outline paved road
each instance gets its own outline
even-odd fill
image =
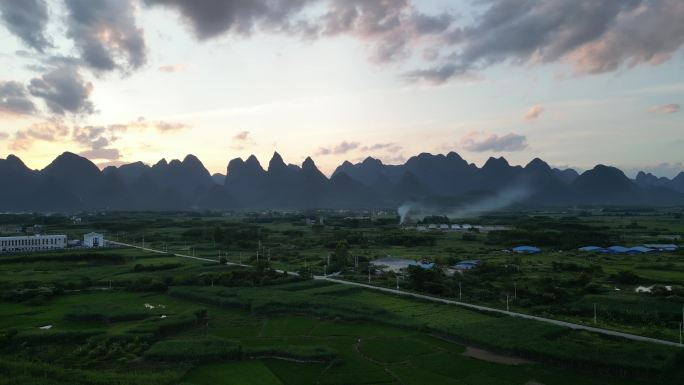
[[[397,295],[407,296],[424,300],[446,304],[459,306],[479,311],[495,313],[547,323],[569,328],[575,330],[584,330],[604,335],[620,337],[636,341],[641,341],[677,347],[683,347],[679,343],[610,330],[557,320],[494,308],[466,303],[452,300],[382,287],[323,276],[314,276],[314,280],[320,280],[332,282],[345,285],[355,286]],[[162,254],[172,254],[163,251],[114,241],[106,241],[113,244],[131,247],[151,252]],[[174,256],[210,262],[218,263],[218,260],[173,253]],[[226,264],[236,266],[253,267],[250,265],[229,262]],[[297,273],[288,271],[287,274],[298,275]],[[280,273],[284,273],[284,270],[275,270]]]
[[[218,259],[205,258],[187,255],[176,253],[171,253],[160,250],[144,247],[126,243],[108,240],[106,241],[116,245],[130,247],[154,253],[163,254],[169,254],[178,257],[208,262],[219,263]],[[225,262],[226,265],[246,267],[254,267],[251,265],[243,264],[231,262]],[[299,273],[287,271],[287,273],[298,277]],[[277,269],[275,271],[279,273],[285,273],[286,271]]]
[[[315,276],[314,279],[327,281],[342,284],[361,287],[393,294],[412,297],[430,301],[459,306],[480,311],[495,313],[538,321],[565,327],[576,330],[584,330],[605,335],[621,337],[632,340],[648,342],[678,347],[683,347],[679,343],[610,330],[541,317],[494,308],[477,305],[451,300],[388,288],[381,287],[322,276]]]

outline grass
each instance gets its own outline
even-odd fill
[[[366,383],[371,384],[524,384],[533,381],[547,385],[581,384],[684,384],[680,358],[673,349],[615,339],[488,315],[468,310],[323,282],[292,282],[281,285],[260,279],[234,284],[243,273],[227,266],[126,249],[97,251],[86,257],[57,252],[43,255],[0,256],[0,352],[4,366],[0,365],[0,383],[40,383],[48,372],[56,385],[86,383],[94,373],[103,373],[119,385],[145,383],[216,383],[235,378],[237,383],[322,384]],[[669,254],[588,257],[574,251],[557,252],[549,248],[537,255],[514,256],[499,251],[504,245],[486,244],[487,236],[479,233],[474,241],[464,241],[459,234],[437,234],[435,246],[403,247],[378,243],[383,232],[397,229],[373,224],[351,229],[332,217],[320,234],[287,218],[257,223],[247,217],[213,217],[173,214],[141,214],[117,216],[96,218],[98,224],[56,225],[47,230],[75,234],[87,229],[130,226],[128,237],[140,240],[143,229],[149,246],[166,244],[177,252],[189,241],[198,256],[217,258],[217,250],[228,251],[229,259],[252,263],[256,246],[215,245],[209,240],[193,241],[182,236],[188,229],[205,228],[208,235],[216,225],[261,226],[262,244],[272,250],[273,264],[295,269],[305,264],[318,272],[338,241],[358,232],[369,240],[366,246],[350,243],[349,254],[374,258],[388,254],[415,259],[425,257],[446,265],[451,260],[478,258],[497,266],[515,263],[521,268],[519,274],[481,276],[475,271],[464,276],[464,295],[468,301],[502,307],[501,298],[517,280],[520,299],[511,305],[518,310],[571,320],[588,321],[587,310],[599,303],[599,326],[674,339],[676,330],[663,317],[675,317],[681,302],[677,294],[640,295],[633,292],[635,284],[681,285],[684,262],[679,255]],[[606,215],[575,219],[622,235],[621,243],[630,245],[656,240],[655,233],[684,233],[684,224],[664,215],[653,213],[634,216]],[[531,357],[538,363],[512,367],[463,357],[464,344],[474,344],[496,352]],[[244,352],[256,353],[234,362],[204,360],[202,350],[213,345],[208,341],[223,341],[219,346],[240,346]],[[578,294],[546,304],[535,302],[534,291],[542,280]],[[553,268],[554,261],[586,268],[601,267],[588,278],[603,291],[589,292],[570,284],[587,273]],[[272,358],[252,359],[257,353],[305,357],[312,352],[336,352],[332,361],[301,363]],[[143,359],[155,349],[180,351],[184,362]],[[634,271],[640,282],[629,284],[612,283],[611,276],[623,271]],[[647,326],[624,315],[659,315]],[[374,283],[392,286],[395,280],[373,276]],[[211,278],[222,276],[224,280],[211,289]],[[438,339],[431,335],[452,337],[461,344]],[[140,286],[138,282],[157,282],[159,287]],[[635,218],[644,229],[628,227]],[[291,230],[301,231],[301,237],[284,234]],[[559,368],[573,361],[581,367]],[[53,325],[50,331],[38,330],[38,326]],[[366,280],[363,270],[355,278]],[[3,295],[14,290],[17,297]]]
[[[249,361],[251,362],[231,363],[217,363],[202,365],[190,371],[182,380],[184,384],[205,385],[233,384],[250,385],[284,385],[269,368],[267,365],[260,361]]]

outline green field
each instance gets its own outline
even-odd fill
[[[453,260],[479,258],[486,262],[483,268],[452,277],[411,272],[400,279],[402,289],[450,298],[458,297],[458,281],[464,286],[464,301],[502,308],[515,281],[517,298],[510,303],[514,310],[592,324],[593,307],[597,305],[599,326],[676,341],[681,317],[682,255],[676,254],[588,256],[578,252],[547,249],[536,255],[513,255],[500,251],[510,245],[494,243],[488,234],[474,234],[475,240],[465,240],[462,234],[419,234],[410,230],[398,230],[391,219],[366,222],[329,218],[321,228],[305,226],[298,216],[194,216],[186,214],[107,215],[91,217],[89,224],[70,225],[51,217],[48,230],[76,235],[89,227],[141,242],[144,233],[146,246],[173,249],[217,260],[208,262],[124,248],[0,256],[0,384],[390,384],[683,384],[683,349],[598,335],[527,320],[499,316],[337,284],[306,279],[306,272],[321,273],[329,255],[341,270],[340,279],[367,281],[367,259],[387,255],[426,258],[446,267]],[[625,232],[623,243],[634,242],[645,233],[675,233],[683,231],[680,223],[664,213],[647,213],[634,216],[578,216],[573,219],[540,219],[548,230],[529,229],[536,236],[568,221],[589,223],[607,234]],[[371,283],[392,288],[397,280],[392,275],[373,274]],[[223,258],[253,264],[256,268],[237,268],[217,263],[219,249]],[[636,285],[655,285],[654,293],[634,293]],[[275,273],[272,268],[299,270],[303,277]],[[200,238],[210,235],[217,239],[195,242],[197,228]],[[469,352],[473,347],[485,352],[473,358]],[[396,236],[407,245],[392,245]],[[254,251],[261,244],[259,265]],[[494,224],[511,219],[487,219]],[[360,260],[358,269],[354,268],[355,256]]]

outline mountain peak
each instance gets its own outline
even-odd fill
[[[269,172],[278,171],[284,170],[288,168],[280,154],[278,152],[274,152],[274,153],[269,163],[268,170]]]
[[[28,168],[22,160],[18,157],[12,154],[9,154],[5,160],[9,163],[16,167],[27,168],[28,170]]]
[[[254,165],[256,164],[260,166],[260,164],[258,160],[255,155],[252,154],[246,159],[244,163],[247,164]]]
[[[363,160],[362,164],[368,166],[372,165],[375,166],[381,166],[383,165],[381,161],[378,159],[368,156]]]
[[[160,160],[155,164],[152,166],[155,168],[168,166],[168,164],[165,158],[163,158]]]
[[[545,162],[539,158],[534,158],[533,160],[528,163],[525,167],[526,170],[543,171],[551,171],[551,167]]]
[[[302,164],[302,169],[304,170],[308,170],[317,169],[317,168],[313,159],[309,156],[308,155]]]
[[[503,157],[496,158],[492,157],[490,157],[483,166],[483,170],[485,168],[491,168],[508,167],[510,166],[507,160]]]
[[[196,156],[192,154],[188,154],[183,160],[182,163],[188,163],[201,164],[201,162]]]
[[[81,165],[89,167],[91,166],[97,169],[97,167],[88,159],[71,152],[65,152],[60,155],[51,163],[45,168],[56,167],[54,166],[65,165],[71,166],[76,165]]]

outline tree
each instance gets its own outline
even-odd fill
[[[342,267],[348,265],[349,253],[348,248],[348,244],[346,240],[338,242],[336,246],[334,263]]]

